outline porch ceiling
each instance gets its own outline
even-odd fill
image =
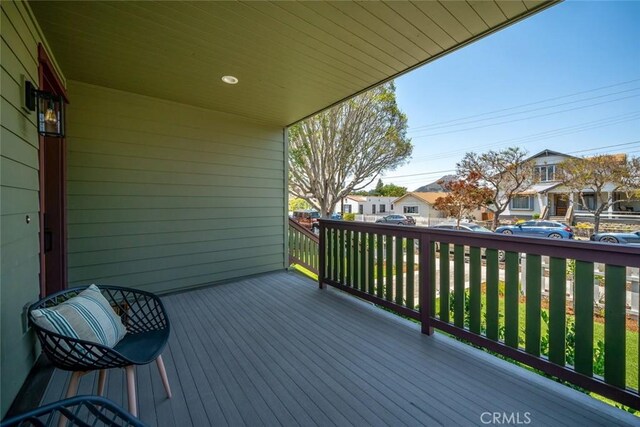
[[[553,4],[555,0],[508,1],[405,2],[163,2],[29,2],[65,74],[66,78],[240,115],[278,125],[287,125],[379,83],[409,70]],[[223,74],[239,77],[240,84],[231,86],[220,81]]]

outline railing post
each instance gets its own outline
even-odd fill
[[[325,246],[326,248],[326,227],[324,221],[320,220],[319,235],[319,241],[318,274],[318,278],[319,288],[322,289],[325,287],[324,282],[326,275]]]
[[[434,331],[430,321],[431,317],[432,294],[431,287],[435,285],[431,281],[431,256],[433,255],[431,249],[431,237],[428,233],[423,233],[420,238],[419,253],[419,264],[420,272],[419,276],[420,296],[420,308],[421,330],[423,334],[432,335]]]

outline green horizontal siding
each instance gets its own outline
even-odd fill
[[[4,416],[32,366],[37,355],[34,335],[23,330],[23,307],[39,298],[39,182],[38,139],[35,114],[26,112],[22,107],[22,76],[38,84],[37,50],[39,29],[31,19],[26,2],[4,2],[0,4],[1,11],[0,82],[0,197],[0,250],[0,283],[0,347],[1,361],[0,418]],[[32,220],[27,223],[26,215]]]
[[[285,192],[284,185],[284,148],[282,130],[257,124],[214,112],[71,81],[68,92],[72,101],[68,109],[68,153],[69,279],[72,284],[85,282],[112,283],[158,291],[176,290],[284,267]],[[103,105],[111,106],[105,112]]]
[[[3,127],[0,131],[0,137],[2,140],[2,144],[0,144],[0,155],[5,158],[11,159],[27,167],[37,171],[39,167],[38,160],[38,152],[37,148],[25,142],[22,138]]]
[[[257,226],[258,227],[249,227],[211,231],[204,233],[202,231],[156,234],[151,234],[143,236],[137,235],[113,236],[106,236],[98,238],[90,237],[80,237],[69,240],[69,254],[76,254],[89,251],[100,251],[119,250],[129,248],[149,248],[149,252],[153,254],[153,248],[163,245],[186,244],[202,242],[212,243],[240,239],[265,236],[276,236],[281,238],[282,234],[276,229]]]
[[[117,168],[89,168],[82,166],[69,166],[69,171],[74,175],[81,175],[90,173],[94,182],[109,182],[114,183],[121,182],[129,184],[162,184],[174,186],[185,185],[197,185],[206,186],[211,185],[212,180],[224,180],[225,186],[229,188],[241,187],[262,188],[266,189],[281,188],[282,184],[282,177],[271,178],[264,176],[246,176],[246,172],[241,175],[233,175],[231,170],[221,170],[217,167],[212,169],[209,173],[194,173],[190,171],[180,172],[157,171],[151,170],[127,170],[125,175]]]
[[[203,209],[195,208],[191,209],[187,208],[175,208],[159,209],[155,210],[153,220],[157,221],[198,220],[206,220],[210,219],[212,215],[217,218],[234,218],[240,220],[247,218],[255,218],[255,214],[252,209],[241,210],[231,207],[225,208],[209,208]],[[67,218],[68,224],[83,224],[133,222],[145,222],[149,220],[147,209],[106,210],[90,209],[84,210],[76,210],[69,212]],[[260,210],[264,218],[275,217],[282,217],[282,212],[280,207],[265,208]]]
[[[121,153],[106,154],[79,152],[68,152],[68,160],[69,172],[72,172],[74,167],[84,167],[88,164],[99,173],[101,169],[112,169],[129,171],[133,174],[126,179],[135,179],[135,171],[143,171],[167,173],[183,173],[210,176],[215,180],[222,176],[228,177],[228,182],[238,177],[246,177],[276,179],[281,179],[281,171],[262,168],[248,169],[242,165],[229,165],[218,163],[179,161],[171,159],[141,158],[129,157]]]

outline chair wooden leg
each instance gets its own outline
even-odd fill
[[[161,355],[157,357],[156,361],[159,371],[165,390],[169,399],[173,396],[172,395],[167,375],[163,360]]]
[[[74,397],[77,393],[78,388],[80,379],[85,373],[80,371],[74,371],[71,376],[67,390],[66,396],[64,397],[69,398]],[[65,416],[61,415],[60,416],[58,424],[58,427],[67,427],[68,420]]]
[[[78,371],[74,371],[71,376],[67,390],[66,398],[74,397],[77,393],[80,378],[84,375],[84,372]]]
[[[98,396],[104,396],[104,392],[106,380],[106,373],[107,373],[106,369],[103,369],[99,371],[98,384],[98,388],[97,392]]]
[[[132,415],[137,417],[137,402],[136,395],[135,372],[135,365],[130,365],[125,367],[127,381],[128,403],[128,407],[129,411]]]

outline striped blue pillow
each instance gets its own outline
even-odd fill
[[[115,346],[126,334],[126,329],[119,317],[95,285],[90,285],[89,287],[74,297],[52,308],[32,310],[33,321],[40,327],[65,336],[97,343],[110,347]]]

